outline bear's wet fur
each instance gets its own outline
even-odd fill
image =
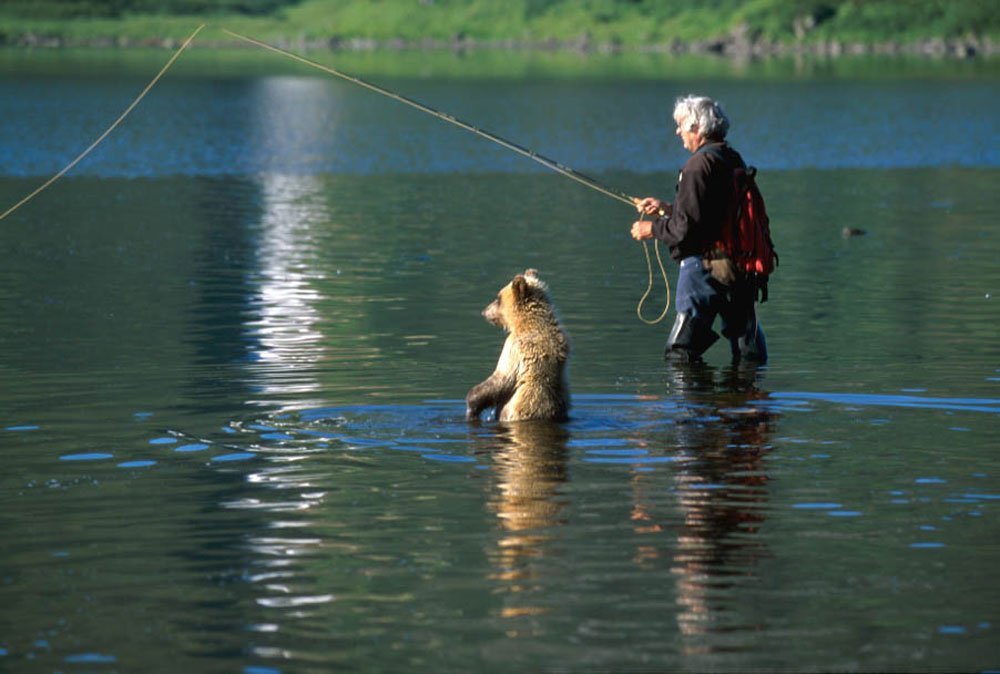
[[[505,330],[508,334],[493,374],[470,390],[466,396],[467,410],[466,417],[470,420],[477,420],[485,409],[493,408],[497,421],[545,420],[562,421],[567,420],[570,404],[567,373],[569,341],[550,300],[546,284],[539,279],[536,270],[528,269],[511,280],[482,312],[487,321]]]

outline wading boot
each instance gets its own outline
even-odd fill
[[[743,334],[731,341],[733,360],[735,364],[744,363],[758,365],[766,364],[768,356],[765,336],[762,328],[754,312],[751,317]]]
[[[704,352],[719,339],[719,335],[712,330],[710,326],[699,320],[689,312],[677,313],[674,325],[668,338],[663,358],[670,360],[676,359],[682,362],[694,362],[699,360]]]

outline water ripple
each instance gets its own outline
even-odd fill
[[[929,409],[1000,414],[1000,399],[927,397],[879,394],[829,393],[819,392],[776,392],[771,394],[772,398],[783,403],[792,404],[803,404],[807,401],[818,401],[855,406],[882,406],[921,409]]]

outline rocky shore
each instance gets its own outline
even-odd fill
[[[326,39],[304,38],[277,38],[270,42],[282,48],[306,51],[315,50],[370,51],[375,50],[508,50],[573,51],[583,53],[647,52],[652,53],[715,55],[738,59],[809,55],[825,57],[876,55],[969,59],[997,55],[999,45],[988,38],[972,36],[961,38],[929,38],[912,42],[890,40],[868,43],[833,40],[823,41],[775,41],[747,35],[747,31],[738,29],[725,36],[709,40],[685,42],[677,40],[659,44],[627,45],[615,42],[600,42],[584,36],[571,40],[520,41],[516,40],[478,40],[459,35],[447,40],[378,40],[362,38],[331,37]],[[177,39],[106,37],[83,40],[54,35],[27,33],[19,35],[0,35],[0,46],[23,48],[150,48],[176,49],[181,43]],[[199,45],[204,47],[225,48],[246,47],[245,43],[235,40],[200,40]]]

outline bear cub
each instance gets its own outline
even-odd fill
[[[505,330],[508,334],[493,374],[470,390],[466,397],[468,421],[478,419],[484,410],[492,408],[498,421],[540,420],[566,421],[570,404],[566,369],[569,353],[569,340],[561,325],[550,300],[546,284],[539,279],[536,270],[528,269],[511,280],[481,313],[487,321]]]

